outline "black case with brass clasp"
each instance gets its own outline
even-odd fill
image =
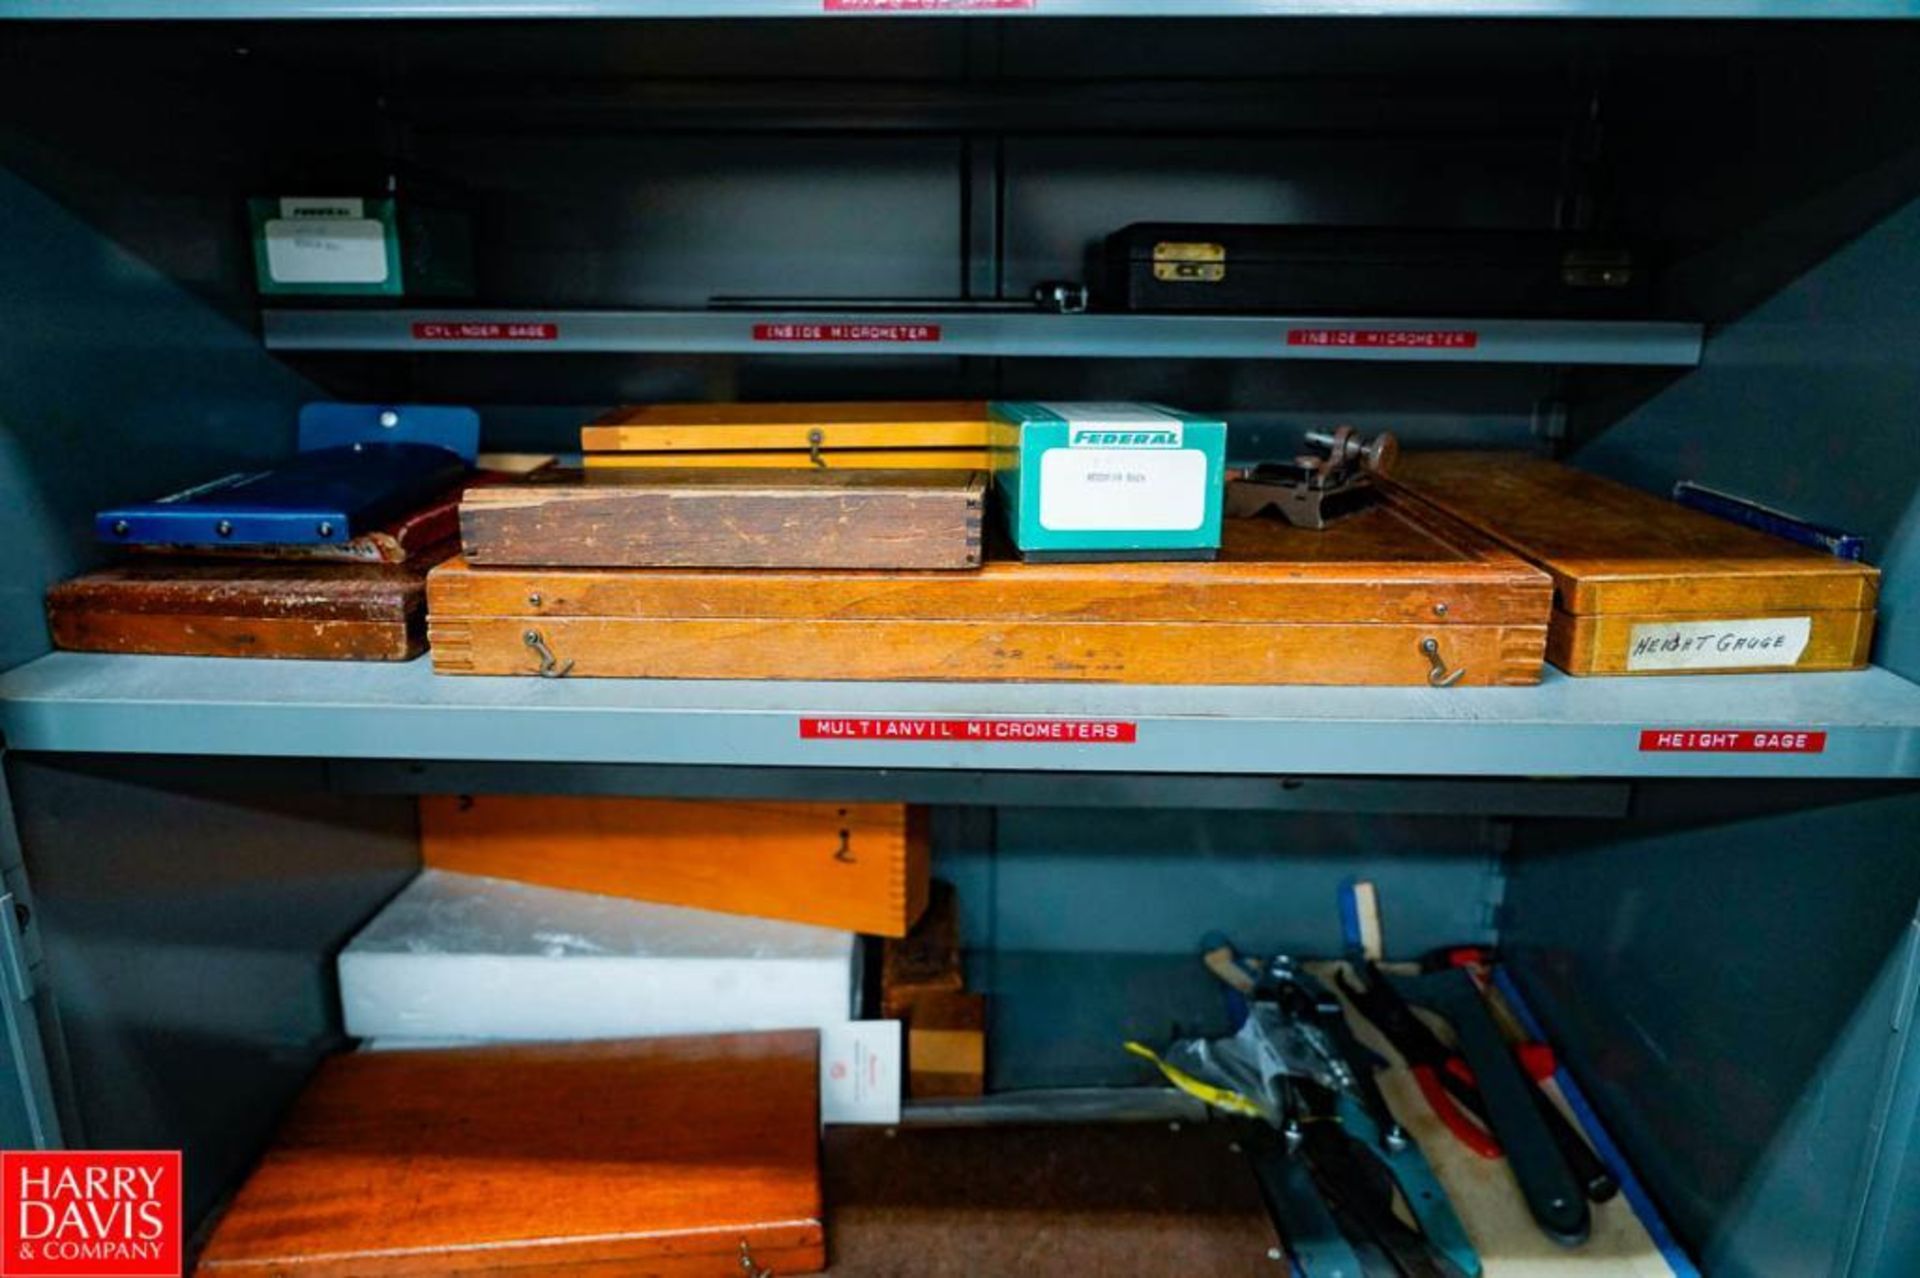
[[[1651,293],[1645,256],[1617,239],[1585,232],[1457,229],[1425,230],[1213,223],[1133,223],[1106,239],[1097,297],[1101,309],[1144,312],[1284,313],[1477,317],[1613,317],[1645,313]]]

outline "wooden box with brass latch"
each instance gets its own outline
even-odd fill
[[[1504,543],[1551,574],[1557,592],[1547,652],[1551,663],[1574,675],[1831,671],[1865,666],[1873,632],[1879,573],[1873,568],[1799,546],[1553,461],[1518,453],[1444,452],[1403,455],[1392,482]]]
[[[1146,684],[1513,685],[1539,681],[1551,598],[1550,579],[1496,542],[1418,501],[1393,496],[1322,531],[1294,528],[1273,517],[1226,520],[1218,561],[1040,565],[990,558],[977,573],[925,573],[482,568],[456,559],[429,578],[429,626],[437,673],[737,679],[1064,681]]]
[[[873,402],[663,404],[617,408],[582,428],[581,441],[588,468],[726,467],[730,468],[909,469],[986,469],[989,465],[989,412],[985,401],[877,401]]]
[[[613,797],[480,795],[425,796],[419,800],[422,860],[430,868],[722,912],[786,920],[882,936],[904,937],[926,908],[929,897],[929,839],[925,809],[899,804],[756,801],[690,801]]]

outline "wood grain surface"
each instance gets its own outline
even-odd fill
[[[903,936],[925,909],[928,896],[928,839],[924,810],[903,805],[671,800],[526,796],[429,796],[420,799],[422,861],[430,867],[581,891],[799,922],[885,936]]]
[[[992,455],[987,448],[912,448],[840,449],[816,454],[806,450],[767,450],[589,453],[582,464],[589,470],[698,467],[790,470],[807,467],[830,469],[917,469],[950,470],[991,469]]]
[[[907,1015],[916,1001],[930,993],[961,991],[964,987],[957,894],[950,883],[937,879],[930,883],[928,906],[906,936],[887,940],[881,948],[880,983],[880,1014],[886,1018],[901,1018]]]
[[[484,569],[454,560],[429,577],[430,636],[436,670],[446,673],[534,673],[540,663],[524,637],[534,631],[581,675],[688,678],[1102,681],[1141,683],[1425,683],[1429,668],[1419,644],[1432,636],[1449,667],[1465,667],[1468,685],[1537,682],[1551,597],[1549,578],[1490,540],[1418,502],[1397,499],[1315,534],[1268,519],[1226,521],[1221,559],[1210,563],[1033,564],[991,559],[975,574]]]
[[[806,452],[813,446],[809,436],[818,430],[822,450],[892,448],[957,447],[985,448],[990,413],[986,401],[877,401],[873,402],[664,404],[622,407],[611,411],[582,428],[581,444],[584,451],[687,451],[786,450]]]
[[[53,587],[46,596],[49,627],[55,647],[75,651],[338,660],[407,660],[425,648],[425,564],[396,565],[218,561],[197,562],[145,559],[91,573]]]
[[[526,482],[472,490],[459,509],[464,554],[474,565],[894,569],[958,570],[979,565],[987,477],[978,471],[854,471],[812,469],[798,471],[698,469],[545,472]]]
[[[1556,462],[1517,453],[1440,452],[1403,454],[1393,476],[1397,483],[1503,542],[1553,575],[1562,611],[1572,614],[1644,614],[1762,615],[1805,610],[1872,609],[1877,595],[1878,570],[1793,544]]]
[[[1547,659],[1560,669],[1583,675],[1631,674],[1637,676],[1672,674],[1700,674],[1702,670],[1628,670],[1634,626],[1659,622],[1724,620],[1732,614],[1693,616],[1686,614],[1577,616],[1556,610],[1549,629]],[[1811,625],[1805,649],[1789,669],[1796,671],[1833,671],[1863,668],[1868,662],[1874,626],[1874,612],[1865,610],[1809,611],[1788,614],[1767,614],[1742,610],[1738,619],[1757,619],[1770,615],[1788,615],[1809,618]],[[1710,673],[1782,672],[1783,666],[1719,667]]]
[[[824,1138],[833,1278],[1081,1278],[1086,1275],[1190,1275],[1196,1278],[1284,1278],[1288,1266],[1269,1259],[1267,1250],[1278,1245],[1247,1161],[1232,1145],[1240,1133],[1229,1123],[1076,1125],[884,1130],[867,1127],[831,1127]]]
[[[812,1031],[763,1034],[347,1054],[323,1062],[257,1167],[214,1229],[195,1272],[212,1275],[296,1275],[331,1278],[510,1273],[516,1278],[583,1274],[739,1277],[743,1243],[756,1263],[781,1274],[814,1272],[825,1263],[817,1131],[817,1041]]]
[[[904,1019],[908,1098],[917,1099],[946,1098],[983,1095],[985,1089],[987,1006],[985,995],[962,991],[929,991],[916,998]]]

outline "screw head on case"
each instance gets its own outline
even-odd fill
[[[115,536],[122,537],[128,536],[130,532],[130,526],[127,520],[116,520],[112,526],[112,531]]]
[[[231,521],[225,520],[221,520],[215,526],[215,531],[217,535],[223,538],[230,537],[234,530]]]
[[[331,538],[334,534],[334,526],[329,522],[324,521],[319,523],[316,530],[318,535],[323,538]]]

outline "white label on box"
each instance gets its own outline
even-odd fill
[[[1203,525],[1207,507],[1207,455],[1198,449],[1106,448],[1056,448],[1045,451],[1040,457],[1040,526],[1051,531],[1196,531]]]
[[[1038,406],[1055,414],[1069,425],[1068,446],[1080,448],[1144,448],[1177,449],[1183,446],[1183,424],[1180,419],[1142,405],[1122,403],[1043,403]]]
[[[820,1028],[820,1078],[821,1122],[825,1124],[894,1124],[900,1122],[902,1086],[901,1022],[897,1020],[851,1021]]]
[[[1688,622],[1654,622],[1634,624],[1630,634],[1627,664],[1628,671],[1739,669],[1795,666],[1809,642],[1811,617],[1794,617]]]
[[[288,219],[363,219],[365,215],[365,201],[356,197],[282,197],[279,202],[281,217]]]
[[[286,218],[269,220],[263,225],[268,269],[272,281],[282,284],[382,284],[389,278],[385,226],[373,219]]]

